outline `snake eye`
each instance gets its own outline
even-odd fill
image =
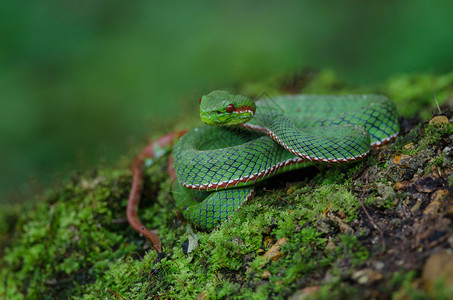
[[[202,98],[199,99],[199,104],[201,105]]]
[[[226,111],[227,113],[231,113],[235,110],[235,106],[232,104],[231,104],[226,107]]]

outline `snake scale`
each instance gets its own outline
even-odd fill
[[[315,162],[335,164],[358,160],[367,155],[371,148],[388,142],[395,138],[399,131],[398,117],[394,103],[383,95],[288,95],[256,101],[241,95],[233,95],[225,91],[214,91],[200,98],[200,117],[204,123],[212,126],[204,126],[193,129],[181,137],[173,147],[174,165],[178,181],[174,183],[173,197],[185,218],[204,230],[212,229],[228,219],[232,213],[254,195],[253,185],[274,175],[306,166]],[[144,226],[140,230],[136,225],[135,230],[144,232]]]

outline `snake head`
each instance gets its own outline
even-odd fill
[[[200,117],[203,123],[214,126],[224,126],[239,125],[248,121],[253,117],[256,109],[255,103],[251,99],[241,95],[233,95],[226,91],[215,90],[200,99]]]

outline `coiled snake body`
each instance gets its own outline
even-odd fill
[[[396,137],[399,131],[398,117],[394,104],[384,96],[376,95],[337,95],[333,96],[307,95],[282,96],[267,100],[255,102],[245,96],[233,95],[225,91],[214,91],[200,99],[200,115],[203,122],[209,125],[193,129],[184,135],[185,131],[169,134],[147,146],[132,163],[133,180],[128,202],[127,213],[128,220],[133,228],[151,240],[156,251],[162,252],[161,243],[157,233],[148,229],[141,223],[137,212],[143,180],[143,165],[146,158],[158,156],[156,151],[167,145],[171,145],[175,139],[181,137],[173,149],[174,164],[178,181],[174,185],[173,198],[186,218],[202,229],[211,229],[229,218],[231,214],[253,195],[253,184],[277,174],[290,170],[303,167],[313,162],[330,163],[341,163],[357,160],[364,157],[372,147],[388,142]]]
[[[173,197],[187,219],[203,229],[211,229],[229,218],[231,214],[253,195],[253,184],[269,177],[289,170],[303,167],[312,162],[339,163],[357,160],[366,156],[371,147],[385,143],[395,138],[399,131],[398,117],[394,104],[382,95],[356,95],[334,96],[302,95],[277,97],[269,100],[255,102],[243,96],[230,94],[224,91],[214,91],[200,99],[200,114],[203,122],[211,126],[203,126],[188,132],[175,145],[173,151],[177,178],[182,187],[178,185]],[[201,201],[194,199],[201,197]]]

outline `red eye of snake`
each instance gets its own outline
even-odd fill
[[[201,105],[202,98],[199,99],[199,104]]]
[[[226,107],[226,111],[227,113],[231,113],[235,110],[235,106],[232,104],[231,104]]]

